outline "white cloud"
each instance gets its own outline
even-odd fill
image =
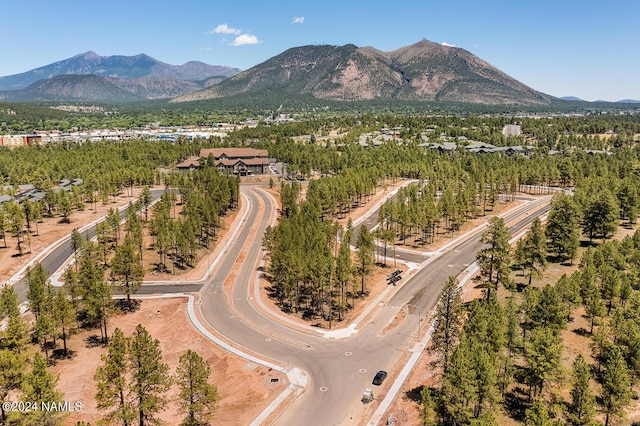
[[[229,27],[226,23],[218,25],[215,29],[214,29],[207,32],[207,34],[232,34],[237,35],[241,33],[242,32],[238,29],[233,28]]]
[[[212,47],[201,47],[197,49],[200,51],[211,51],[212,49]]]
[[[305,17],[299,17],[297,16],[293,18],[292,24],[303,24],[304,22]]]
[[[233,46],[238,46],[252,44],[256,44],[260,43],[260,42],[256,36],[248,34],[242,34],[238,36],[230,43]]]
[[[458,47],[454,44],[451,44],[446,42],[442,42],[441,44],[442,46],[451,47]]]

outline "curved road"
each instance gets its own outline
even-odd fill
[[[376,371],[387,370],[390,376],[382,387],[373,386],[376,398],[381,398],[401,366],[399,361],[412,350],[418,328],[418,314],[422,314],[422,322],[436,302],[446,278],[450,275],[457,275],[474,262],[476,252],[481,248],[479,233],[469,238],[431,255],[403,250],[396,251],[396,259],[420,263],[421,268],[403,283],[384,306],[374,309],[369,321],[354,335],[340,339],[330,339],[321,334],[288,327],[263,314],[254,307],[254,292],[255,278],[261,257],[261,237],[275,214],[274,200],[256,185],[242,185],[242,192],[250,207],[244,223],[250,226],[242,226],[213,274],[205,283],[163,284],[143,285],[138,294],[188,292],[200,292],[201,300],[200,309],[205,320],[221,335],[246,351],[280,364],[305,370],[309,377],[309,384],[303,394],[295,399],[273,423],[281,425],[338,425],[357,424],[371,416],[371,405],[365,406],[360,401],[364,388],[372,387],[371,381]],[[503,216],[513,234],[528,225],[533,218],[548,211],[549,197],[524,204]],[[68,241],[44,259],[52,270],[56,270],[55,264],[60,264],[71,255]],[[408,309],[407,303],[411,305],[410,315],[398,325],[385,333],[384,328],[392,320],[399,309]],[[222,288],[243,250],[244,256],[233,280],[230,299]],[[378,213],[372,212],[371,217],[376,218]]]
[[[356,335],[342,339],[328,339],[323,336],[291,328],[264,315],[254,308],[252,291],[261,253],[261,237],[275,210],[272,199],[256,187],[243,186],[243,192],[249,199],[250,211],[245,222],[252,225],[243,228],[230,248],[221,265],[201,291],[201,311],[206,321],[219,333],[247,350],[285,365],[298,367],[308,373],[310,381],[305,393],[294,400],[274,423],[285,425],[342,425],[360,423],[368,407],[360,402],[362,391],[370,385],[376,371],[381,369],[389,371],[388,385],[399,366],[399,361],[411,348],[416,335],[418,321],[417,312],[426,314],[435,304],[448,275],[457,275],[474,262],[476,251],[482,248],[477,235],[444,252],[440,256],[426,259],[426,265],[405,282],[385,306],[374,311],[372,318]],[[510,230],[515,233],[526,226],[535,217],[548,211],[548,198],[522,205],[514,212],[505,215],[505,220],[513,223]],[[233,284],[231,301],[224,293],[223,285],[242,249],[246,249],[244,259]],[[418,307],[400,324],[387,333],[382,330],[407,302]],[[385,386],[375,389],[378,399],[384,392]],[[409,253],[398,253],[398,259],[408,256],[415,257]],[[260,204],[266,214],[258,214]]]

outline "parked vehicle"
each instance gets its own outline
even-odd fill
[[[380,385],[383,383],[387,376],[387,372],[382,370],[377,372],[372,382],[375,385]]]

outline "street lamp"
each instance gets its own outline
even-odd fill
[[[417,309],[418,311],[418,319],[417,328],[416,341],[419,341],[421,325],[421,309],[419,305],[408,303],[404,303],[407,307],[407,316],[409,313],[409,307],[413,307]]]

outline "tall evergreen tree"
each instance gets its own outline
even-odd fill
[[[631,394],[631,380],[627,364],[620,349],[613,346],[607,356],[602,377],[602,403],[605,414],[605,426],[608,426],[611,417],[617,417],[623,414],[623,408],[630,402]]]
[[[509,274],[509,265],[511,261],[511,248],[509,241],[511,235],[507,228],[503,219],[499,217],[494,217],[489,220],[489,225],[482,235],[481,241],[489,246],[477,252],[476,258],[483,276],[487,285],[487,299],[491,299],[491,290],[497,290],[498,284],[508,284]]]
[[[365,277],[370,271],[370,269],[374,262],[374,254],[375,244],[373,236],[367,227],[363,225],[360,227],[356,243],[356,247],[358,260],[358,270],[361,277],[361,293],[365,295]]]
[[[96,383],[97,391],[95,397],[98,409],[102,411],[107,411],[107,420],[120,423],[126,426],[132,425],[136,419],[136,414],[128,397],[128,391],[127,374],[128,370],[127,357],[127,353],[128,339],[119,328],[115,328],[107,348],[107,352],[101,356],[102,364],[98,367],[94,376],[94,380]]]
[[[557,376],[561,370],[562,348],[562,343],[558,334],[552,330],[547,328],[537,328],[532,331],[530,339],[525,345],[525,356],[528,366],[527,379],[530,386],[530,394],[536,397],[542,393],[545,382]]]
[[[35,353],[32,364],[32,370],[25,375],[22,384],[22,391],[24,396],[24,400],[38,404],[63,401],[63,393],[56,389],[60,378],[47,371],[47,360],[39,353]],[[56,411],[35,410],[25,414],[13,412],[20,417],[20,424],[31,425],[57,425],[62,414]]]
[[[144,276],[144,271],[142,265],[131,238],[127,236],[122,244],[116,247],[114,257],[111,263],[111,280],[120,283],[119,286],[123,291],[126,296],[127,304],[130,310],[132,304],[131,299],[131,295],[135,293],[141,284]]]
[[[528,277],[528,285],[531,285],[533,276],[539,277],[546,266],[547,248],[546,236],[540,219],[537,216],[533,221],[529,232],[524,238],[519,241],[517,246],[516,255],[519,259]]]
[[[439,299],[435,309],[433,325],[433,332],[430,345],[428,351],[436,356],[435,365],[440,366],[445,375],[449,367],[450,360],[461,334],[464,315],[464,309],[461,297],[461,290],[459,287],[459,283],[455,276],[450,276],[445,285]]]
[[[57,335],[63,339],[63,352],[65,356],[68,356],[67,340],[71,329],[76,321],[76,317],[73,302],[69,299],[66,287],[55,289],[54,292],[52,302],[52,314],[55,326],[58,330]]]
[[[136,412],[140,426],[157,423],[157,414],[163,410],[167,402],[166,392],[171,385],[171,378],[168,372],[169,368],[167,364],[162,361],[162,353],[160,349],[158,340],[152,338],[144,327],[139,324],[130,339],[127,350],[128,364],[131,375],[130,391],[133,396],[131,406]]]
[[[588,236],[591,241],[594,238],[609,238],[615,232],[619,215],[619,209],[615,197],[607,190],[602,190],[599,194],[592,199],[587,205],[583,213],[583,233]]]
[[[37,319],[42,309],[46,296],[46,287],[48,279],[48,273],[39,261],[28,273],[28,288],[27,297],[31,311],[32,311]]]
[[[0,401],[7,401],[9,393],[20,388],[26,366],[26,358],[21,354],[15,353],[8,349],[0,349]],[[0,404],[1,406],[0,419],[3,424],[7,417],[7,413],[4,408],[4,405]]]
[[[177,402],[180,412],[188,415],[181,424],[187,426],[197,426],[209,424],[212,416],[220,397],[215,386],[209,383],[211,371],[207,362],[198,354],[191,350],[186,351],[180,358],[176,373],[175,381],[179,389],[179,394]]]
[[[578,228],[579,212],[571,196],[567,194],[558,194],[553,198],[545,229],[546,238],[549,240],[548,245],[549,251],[562,260],[574,260],[579,244],[579,232]]]
[[[569,406],[569,421],[575,425],[590,425],[595,415],[596,403],[595,396],[590,387],[590,382],[591,376],[590,369],[583,356],[580,353],[573,362],[573,383],[571,391],[571,400]]]

